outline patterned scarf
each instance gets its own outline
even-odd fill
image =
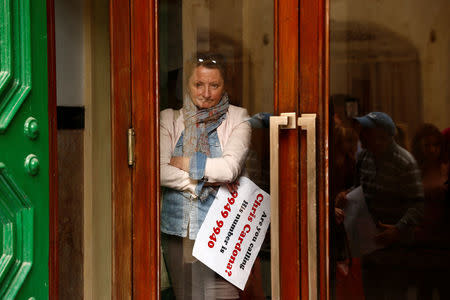
[[[208,157],[210,157],[210,148],[208,138],[209,133],[218,128],[225,118],[229,105],[228,95],[224,93],[220,101],[216,106],[206,109],[198,109],[192,101],[189,95],[184,96],[183,108],[184,122],[185,128],[183,140],[183,156],[190,157],[196,152],[202,152]],[[208,187],[208,191],[202,190],[201,200],[215,189]],[[197,166],[190,166],[195,168]]]
[[[183,156],[191,157],[196,152],[201,152],[205,154],[209,157],[210,153],[208,138],[209,133],[218,128],[224,119],[229,106],[229,102],[227,94],[225,92],[217,105],[207,109],[198,109],[194,104],[188,95],[185,96],[183,108],[185,130],[183,140]]]

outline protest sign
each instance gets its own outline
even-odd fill
[[[232,195],[224,185],[220,188],[197,235],[193,250],[193,256],[234,285],[243,290],[262,244],[270,222],[270,196],[249,179],[242,176],[239,181],[239,189]]]
[[[344,225],[346,230],[350,248],[353,257],[359,257],[363,255],[368,254],[383,247],[375,242],[375,237],[379,232],[368,210],[364,196],[363,191],[361,186],[359,186],[346,195],[347,200],[347,204],[344,210],[345,214]]]

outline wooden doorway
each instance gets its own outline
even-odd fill
[[[159,299],[159,192],[159,158],[158,29],[158,2],[141,0],[119,1],[113,0],[111,4],[111,46],[113,127],[113,291],[115,299]],[[316,163],[316,176],[317,188],[313,193],[316,197],[314,223],[308,222],[308,213],[307,142],[305,133],[298,128],[280,132],[279,148],[281,157],[289,157],[279,166],[279,199],[284,199],[280,208],[280,263],[280,298],[285,299],[326,299],[328,294],[328,213],[327,184],[328,94],[328,54],[327,1],[274,1],[274,108],[274,115],[291,111],[298,117],[305,113],[316,114],[316,157],[312,158]],[[135,138],[134,165],[127,165],[127,132],[130,127],[134,129]],[[312,232],[317,232],[315,241],[310,239]]]

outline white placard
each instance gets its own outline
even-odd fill
[[[375,242],[375,237],[379,232],[368,210],[364,196],[364,194],[361,186],[358,186],[346,195],[347,200],[347,204],[344,210],[345,213],[344,224],[347,234],[351,251],[353,257],[359,257],[363,255],[368,254],[383,247]]]
[[[239,187],[236,193],[231,194],[225,186],[221,186],[198,233],[193,250],[193,256],[234,285],[243,290],[250,274],[251,270],[264,239],[270,222],[270,196],[249,179],[242,176],[239,181]]]

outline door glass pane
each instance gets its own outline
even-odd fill
[[[450,6],[448,0],[412,1],[330,0],[330,96],[332,125],[330,199],[335,199],[331,222],[332,226],[331,241],[333,299],[450,299],[447,280],[450,270],[450,205],[448,189],[450,127],[450,88],[448,82],[450,71],[449,65],[450,41],[449,22]],[[362,186],[362,194],[355,193],[357,186]]]
[[[191,254],[199,231],[214,201],[219,188],[235,182],[242,177],[247,177],[263,190],[269,193],[269,139],[268,120],[274,109],[273,98],[273,3],[269,0],[232,1],[206,0],[160,0],[158,5],[159,11],[159,78],[161,145],[161,267],[161,299],[270,299],[270,233],[260,236],[255,232],[247,233],[252,240],[263,241],[259,253],[250,247],[238,250],[231,256],[225,258],[233,261],[230,268],[215,272]],[[222,219],[218,219],[217,227],[207,237],[210,241],[207,246],[221,248],[220,236],[243,236],[235,230],[220,230]],[[251,272],[243,290],[226,280],[227,274],[224,270],[235,272],[238,268]],[[235,219],[237,228],[245,223],[246,218]],[[250,255],[256,258],[252,268],[249,259]],[[224,256],[217,251],[217,260],[223,260]],[[225,207],[221,218],[226,218],[227,212]],[[254,221],[253,231],[259,225]]]

